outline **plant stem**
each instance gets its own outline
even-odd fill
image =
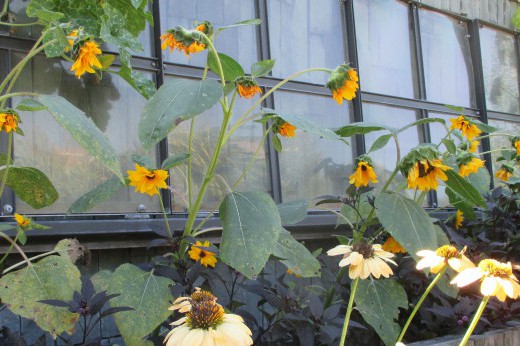
[[[38,96],[38,94],[37,93],[27,92],[14,92],[16,93],[5,94],[1,96],[0,97],[1,105],[0,103],[0,108],[6,107],[5,106],[5,102],[7,99],[19,96]]]
[[[188,199],[189,205],[187,206],[189,211],[191,207],[192,200],[193,194],[193,186],[192,163],[193,141],[193,137],[195,129],[195,117],[191,118],[190,128],[188,146],[188,175],[187,179],[188,191]]]
[[[6,259],[12,250],[13,248],[13,244],[10,244],[9,248],[8,249],[2,258],[1,260],[0,258],[0,264],[2,264]],[[16,243],[17,243],[18,239],[18,232],[13,242]]]
[[[19,27],[30,26],[34,25],[39,24],[39,22],[25,23],[12,23],[0,21],[0,25],[15,27]]]
[[[40,254],[30,258],[29,259],[31,262],[37,259],[45,257],[59,252],[53,250],[45,253]],[[3,271],[2,274],[3,275],[12,270],[26,263],[25,261],[21,261],[23,262],[19,262],[11,266]]]
[[[13,131],[10,131],[8,137],[8,146],[5,166],[0,187],[0,196],[2,196],[5,188],[8,176],[8,173],[11,162],[12,149],[13,143]]]
[[[353,307],[354,298],[356,293],[359,277],[353,281],[351,288],[351,291],[348,304],[347,311],[345,317],[341,338],[339,345],[343,346],[345,343],[350,317]]]
[[[171,232],[167,216],[164,206],[162,197],[160,191],[159,191],[158,195],[161,209],[165,223],[168,235],[170,240],[173,241],[173,237]]]
[[[443,275],[447,268],[446,264],[443,269],[438,273],[434,279],[427,288],[415,306],[412,312],[409,316],[401,332],[397,341],[398,342],[402,341],[403,338],[411,322],[418,311],[423,302],[429,293],[436,285],[440,279]]]
[[[485,296],[479,306],[477,312],[476,312],[474,317],[459,346],[465,346],[467,342],[472,334],[475,328],[478,323],[487,303],[490,298],[490,296]]]
[[[23,258],[29,267],[30,266],[32,265],[31,262],[24,252],[9,236],[2,232],[0,232],[0,237],[1,237],[5,239],[11,244],[13,245]]]

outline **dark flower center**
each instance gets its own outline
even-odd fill
[[[187,325],[192,329],[204,329],[215,328],[221,324],[223,320],[225,313],[223,308],[218,304],[213,301],[202,301],[202,302],[192,305],[191,310],[186,314],[187,320]]]
[[[426,176],[430,173],[436,168],[430,164],[425,164],[421,162],[419,162],[418,165],[419,174],[418,174],[421,178]]]
[[[352,246],[353,251],[360,253],[365,259],[371,258],[373,255],[373,249],[371,244],[363,243],[358,243]]]

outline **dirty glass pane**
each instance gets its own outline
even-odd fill
[[[144,98],[123,80],[117,76],[105,72],[102,81],[87,73],[81,80],[69,72],[70,63],[36,56],[26,67],[17,82],[15,91],[27,91],[51,95],[61,95],[86,113],[108,138],[119,155],[124,173],[129,169],[134,169],[129,156],[135,153],[143,154],[137,135],[137,127],[142,109],[145,103]],[[76,143],[69,134],[58,125],[47,111],[19,113],[23,122],[21,126],[26,136],[15,136],[14,151],[16,165],[38,168],[48,176],[55,186],[60,196],[57,202],[51,206],[38,210],[34,210],[21,201],[16,200],[16,211],[20,213],[64,213],[77,198],[113,176],[111,172]],[[145,195],[135,193],[133,188],[121,189],[110,201],[97,206],[91,211],[100,213],[135,212],[139,204],[144,204],[147,211],[159,211],[157,199],[152,199]],[[11,56],[13,63],[17,63],[24,55],[15,53]],[[14,98],[13,104],[20,102],[22,98]]]
[[[324,67],[333,69],[345,61],[344,44],[345,40],[342,36],[341,13],[341,2],[334,0],[313,1],[309,0],[269,0],[268,7],[269,40],[271,56],[277,60],[273,72],[274,76],[284,78],[300,70],[313,67]],[[301,75],[296,80],[319,84],[325,84],[329,76],[321,72]]]
[[[398,1],[390,0],[375,0],[371,1],[361,0],[354,0],[355,10],[357,45],[359,57],[359,65],[361,80],[361,86],[365,91],[411,98],[414,98],[414,80],[412,72],[410,33],[408,14],[408,4]]]
[[[176,26],[180,26],[192,29],[195,21],[209,20],[216,28],[242,21],[256,18],[253,0],[232,1],[228,0],[197,0],[193,1],[171,0],[159,0],[161,17],[161,28],[163,32]],[[215,44],[216,50],[230,56],[241,64],[246,72],[250,72],[250,66],[258,60],[256,26],[242,26],[224,30],[216,40]],[[163,51],[163,55],[166,61],[186,65],[204,67],[206,62],[207,53],[206,51],[187,57],[181,52],[175,50],[172,54],[168,49]]]
[[[519,136],[520,134],[520,123],[516,122],[507,121],[494,119],[488,119],[489,126],[490,125],[498,128],[502,131],[512,135]],[[503,136],[491,136],[490,139],[491,149],[494,150],[504,148],[511,148],[511,141],[507,138]],[[493,152],[491,154],[493,162],[493,167],[494,173],[500,168],[500,164],[495,162],[500,155],[500,152]],[[500,180],[495,178],[495,185],[500,184]]]
[[[475,106],[473,71],[467,27],[465,23],[435,12],[420,10],[420,25],[427,99],[436,102],[464,106]]]
[[[516,48],[514,36],[489,28],[482,28],[480,31],[480,38],[485,87],[487,107],[492,110],[510,113],[520,113],[519,76],[518,67],[518,52]]]
[[[352,147],[340,142],[320,138],[296,129],[296,137],[290,138],[282,138],[283,151],[279,155],[282,192],[282,197],[284,201],[303,199],[309,200],[324,194],[343,194],[348,184],[347,176],[352,164]],[[275,109],[280,112],[299,114],[311,121],[327,128],[337,128],[349,123],[349,112],[347,108],[338,106],[330,97],[314,96],[298,93],[280,92],[275,94]]]

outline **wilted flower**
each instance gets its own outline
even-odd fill
[[[192,245],[188,253],[191,259],[195,261],[200,261],[201,264],[206,267],[210,266],[214,268],[217,261],[214,252],[209,251],[205,249],[201,249],[200,247],[208,247],[211,245],[209,241],[205,241],[204,243],[197,241],[194,245]]]
[[[391,236],[390,235],[382,246],[382,250],[396,254],[402,253],[406,253],[406,250]]]
[[[67,35],[67,39],[69,46],[70,47],[66,47],[65,50],[67,52],[69,52],[72,47],[73,47],[74,43],[78,36],[78,30],[76,29],[77,30],[73,30]]]
[[[335,69],[331,74],[327,83],[327,87],[332,91],[333,97],[336,102],[341,105],[344,99],[351,100],[356,97],[356,93],[359,88],[359,84],[358,83],[359,79],[356,70],[345,64],[342,64]]]
[[[288,137],[294,137],[296,136],[295,131],[297,128],[291,124],[287,122],[285,122],[280,126],[278,128],[278,132],[281,136]]]
[[[165,189],[167,186],[165,181],[168,177],[168,172],[164,170],[160,169],[155,170],[151,171],[144,167],[143,167],[136,163],[135,166],[136,170],[134,171],[128,170],[127,172],[130,182],[130,186],[136,187],[135,192],[145,193],[151,196],[159,193],[158,189],[161,188]]]
[[[94,67],[99,68],[103,68],[97,56],[103,52],[99,48],[98,44],[92,40],[85,40],[79,50],[78,55],[74,63],[71,68],[71,71],[75,71],[75,75],[79,78],[86,72],[91,73],[95,73]]]
[[[179,26],[166,31],[160,38],[162,40],[161,49],[164,50],[169,47],[171,54],[176,49],[182,52],[187,56],[203,51],[207,46],[201,42],[200,33],[201,32],[208,35],[212,33],[213,27],[209,22],[205,21],[198,25],[193,31],[187,30]],[[199,32],[198,36],[195,32]]]
[[[507,164],[503,164],[499,170],[495,173],[495,177],[500,179],[503,181],[507,182],[514,173],[514,168]]]
[[[236,78],[235,83],[239,96],[243,98],[249,99],[253,98],[255,94],[262,94],[262,91],[257,82],[253,77],[249,76],[243,76]]]
[[[1,111],[0,112],[0,130],[2,130],[8,133],[12,131],[16,132],[18,128],[18,124],[20,121],[18,114],[13,110],[9,109]]]
[[[460,160],[458,158],[457,162],[459,165],[459,175],[463,177],[469,176],[469,175],[473,173],[477,173],[479,169],[480,168],[484,166],[484,161],[472,154],[468,155],[463,155]]]
[[[443,181],[447,181],[447,177],[444,171],[451,169],[450,167],[443,164],[440,159],[436,159],[431,161],[425,160],[417,161],[413,167],[409,170],[407,177],[408,188],[417,189],[424,191],[429,191],[430,189],[437,190],[439,184],[437,178]]]
[[[349,176],[349,184],[355,185],[357,189],[361,186],[367,186],[370,182],[374,183],[374,184],[378,182],[376,174],[372,166],[372,163],[369,157],[364,155],[356,160],[357,164],[357,168],[353,174]]]
[[[455,222],[454,220],[455,228],[457,229],[461,227],[464,220],[464,216],[462,211],[458,210],[457,211],[455,217]]]
[[[474,123],[465,116],[462,115],[457,118],[449,119],[452,124],[449,129],[456,129],[461,131],[464,137],[466,137],[469,141],[479,136],[482,132]]]
[[[459,272],[467,268],[472,268],[476,266],[464,255],[464,250],[459,252],[453,245],[445,245],[440,247],[436,251],[426,250],[418,251],[416,256],[423,257],[417,264],[416,268],[419,270],[426,268],[430,268],[430,272],[435,274],[442,270],[445,266],[449,265],[453,269],[458,272]]]

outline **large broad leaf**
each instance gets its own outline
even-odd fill
[[[283,226],[295,224],[305,219],[307,215],[308,202],[305,200],[298,200],[289,202],[281,203],[277,205],[281,220]]]
[[[2,300],[13,313],[32,320],[41,328],[56,337],[64,332],[72,334],[79,315],[68,311],[68,309],[41,303],[38,301],[52,299],[68,301],[72,299],[74,291],[81,291],[80,271],[67,259],[60,256],[48,256],[38,262],[16,271],[7,274],[0,279],[0,296]]]
[[[400,333],[400,328],[399,324],[395,322],[398,318],[399,314],[399,308],[408,308],[408,301],[406,293],[404,289],[399,283],[392,279],[382,279],[380,280],[359,280],[355,298],[356,309],[359,311],[366,322],[371,325],[386,345],[394,345]]]
[[[69,132],[74,140],[93,156],[98,159],[111,171],[122,180],[123,178],[118,158],[115,150],[110,143],[108,139],[85,113],[60,96],[46,95],[41,95],[36,98],[41,104],[45,105],[60,126]]]
[[[139,127],[139,138],[145,150],[150,150],[153,146],[166,137],[171,130],[182,120],[186,120],[207,110],[214,106],[222,95],[222,89],[219,83],[215,80],[204,80],[200,81],[181,79],[174,79],[174,80],[162,86],[145,105]]]
[[[35,209],[43,208],[52,204],[58,199],[59,195],[52,183],[45,174],[36,168],[26,167],[10,167],[8,173],[6,185],[10,187],[16,195],[19,198]],[[2,176],[5,170],[0,170],[0,176]]]
[[[445,172],[448,178],[446,185],[451,188],[454,192],[471,206],[477,205],[478,206],[484,207],[486,206],[484,198],[480,195],[479,191],[457,173],[452,170],[449,170]]]
[[[275,248],[281,229],[281,222],[277,207],[270,196],[262,192],[232,192],[227,195],[220,206],[219,213],[223,227],[222,240],[220,248],[220,256],[223,261],[249,278],[253,277],[259,274]]]
[[[403,247],[413,257],[417,259],[416,252],[425,249],[433,250],[437,248],[437,238],[434,226],[429,216],[419,204],[401,194],[395,193],[382,193],[376,198],[375,203],[377,215],[382,225]]]
[[[331,130],[308,120],[299,115],[286,113],[279,113],[274,110],[270,109],[264,109],[265,114],[273,114],[281,118],[285,121],[295,126],[296,128],[308,133],[321,137],[328,139],[335,140],[341,139],[338,135]]]
[[[306,247],[296,240],[294,238],[291,233],[284,229],[282,229],[279,236],[273,255],[282,259],[281,262],[294,272],[294,273],[303,277],[315,277],[319,275],[320,268],[320,264],[319,262]]]
[[[383,148],[393,136],[392,134],[386,134],[379,137],[375,140],[370,148],[368,153],[371,153]]]
[[[473,209],[472,206],[467,203],[454,192],[451,188],[447,187],[445,191],[449,199],[449,203],[455,208],[461,211],[464,215],[465,219],[470,220],[475,219],[475,214]]]
[[[123,65],[118,73],[118,75],[122,77],[126,81],[145,98],[149,99],[153,96],[156,91],[155,83],[144,75],[142,72],[135,71],[128,66],[127,65]]]
[[[417,121],[411,123],[399,129],[397,132],[398,133],[404,132],[406,130],[414,126],[418,126],[424,124],[436,122],[439,123],[445,123],[445,120],[440,118],[424,118]]]
[[[254,63],[251,67],[251,76],[255,78],[260,77],[262,77],[268,75],[274,67],[275,63],[275,60],[265,60]]]
[[[218,53],[219,59],[223,70],[224,80],[230,82],[234,81],[238,77],[243,76],[245,73],[242,67],[239,63],[229,56],[222,53]],[[211,71],[220,76],[220,73],[218,65],[218,61],[213,53],[208,53],[207,64]]]
[[[475,173],[471,174],[467,177],[465,177],[465,180],[469,182],[482,196],[485,196],[490,190],[490,184],[491,178],[489,172],[486,168],[481,168]]]
[[[89,210],[97,204],[108,200],[120,189],[125,186],[117,177],[113,177],[99,185],[76,200],[69,208],[67,212],[70,213],[81,213],[85,212]]]
[[[355,122],[357,123],[352,123],[343,127],[342,127],[335,131],[339,136],[344,137],[349,137],[358,134],[365,134],[376,131],[387,130],[385,126],[363,122]]]
[[[115,321],[124,339],[127,346],[139,346],[144,344],[143,338],[150,333],[169,317],[171,313],[168,309],[172,296],[169,287],[174,282],[164,277],[156,276],[151,272],[146,272],[131,264],[126,263],[118,267],[110,277],[109,294],[121,294],[110,301],[110,307],[132,307],[135,311],[128,311],[120,312],[114,315]]]

